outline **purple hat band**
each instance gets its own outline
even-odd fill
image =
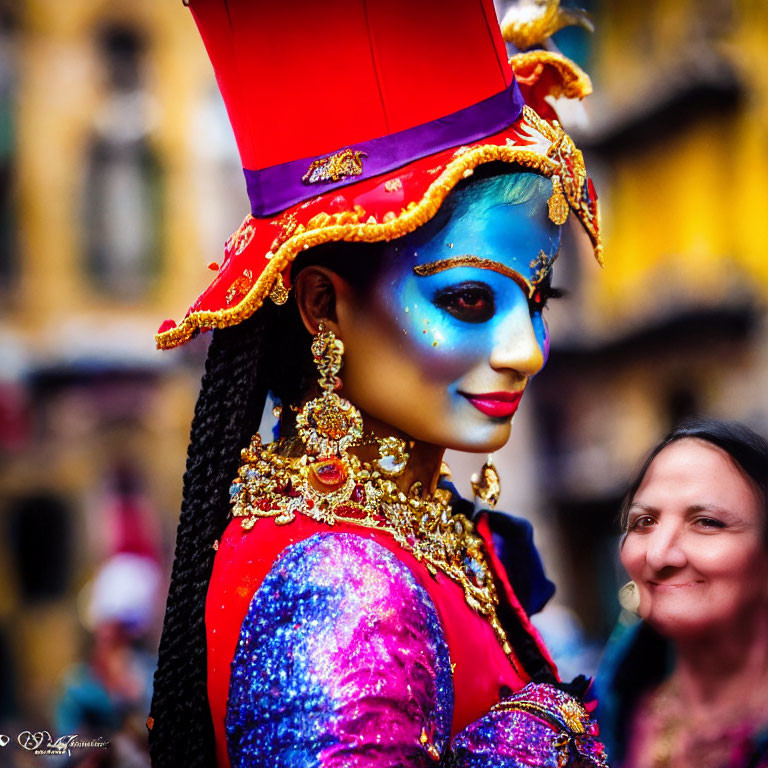
[[[444,117],[396,133],[355,144],[322,158],[304,158],[258,170],[243,169],[253,217],[269,216],[316,195],[389,172],[419,159],[452,147],[468,144],[501,131],[519,118],[524,104],[517,82],[513,79],[509,87],[489,98]]]

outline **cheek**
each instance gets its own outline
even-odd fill
[[[645,557],[645,547],[632,534],[628,534],[621,547],[620,554],[620,561],[632,580],[639,581]]]
[[[734,592],[752,592],[757,585],[764,585],[768,571],[768,558],[759,544],[749,543],[735,538],[720,545],[701,546],[691,550],[689,558],[693,566],[714,583],[721,583]]]
[[[458,378],[478,360],[489,353],[484,346],[489,343],[483,338],[483,334],[473,333],[471,327],[459,327],[456,320],[433,304],[408,281],[391,295],[377,298],[381,315],[388,317],[392,327],[398,335],[405,355],[421,368],[427,379],[452,381]]]
[[[532,314],[532,324],[537,341],[543,356],[543,362],[542,367],[547,363],[550,351],[550,338],[549,329],[546,321],[540,312]]]

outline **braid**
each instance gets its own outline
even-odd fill
[[[228,521],[228,487],[238,468],[240,451],[258,428],[267,392],[267,376],[277,307],[265,306],[249,320],[235,327],[214,331],[192,424],[174,561],[162,635],[151,710],[153,721],[149,739],[152,764],[158,768],[181,765],[187,768],[215,766],[214,739],[208,704],[206,677],[205,601],[214,559],[213,543],[221,536]]]

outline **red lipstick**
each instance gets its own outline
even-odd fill
[[[523,391],[517,392],[498,392],[479,394],[474,394],[460,393],[474,406],[485,415],[495,418],[507,418],[513,415],[517,410]]]

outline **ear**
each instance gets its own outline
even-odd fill
[[[310,334],[315,335],[321,321],[338,336],[339,330],[336,308],[337,299],[348,294],[350,290],[349,284],[337,274],[331,270],[318,265],[312,265],[303,269],[296,278],[293,286],[297,303],[303,324]]]

